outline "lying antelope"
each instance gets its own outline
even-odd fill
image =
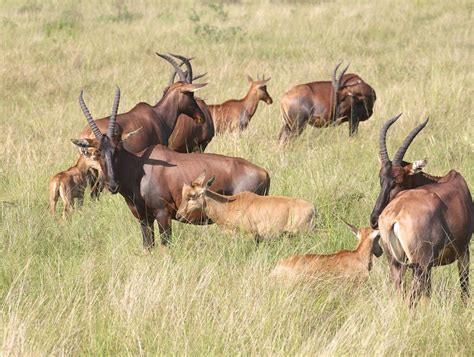
[[[245,97],[239,100],[232,99],[220,104],[208,106],[212,116],[216,133],[231,132],[240,132],[246,129],[249,124],[251,119],[256,112],[259,101],[263,101],[269,105],[273,103],[273,100],[267,91],[267,83],[271,78],[254,81],[250,76],[246,76],[250,85],[249,89]]]
[[[469,297],[469,245],[474,229],[474,207],[469,189],[462,175],[454,170],[450,170],[447,175],[440,177],[421,172],[426,163],[425,159],[410,163],[403,161],[403,157],[417,134],[426,126],[428,119],[411,131],[390,162],[386,146],[386,135],[389,128],[402,114],[386,121],[380,132],[380,149],[379,154],[381,165],[379,176],[381,189],[371,215],[371,226],[380,230],[382,245],[389,261],[390,271],[398,290],[402,290],[405,270],[409,266],[413,271],[413,279],[410,300],[410,305],[414,305],[421,295],[429,296],[431,289],[431,267],[449,264],[457,260],[463,302]]]
[[[176,211],[181,202],[181,194],[183,183],[188,181],[204,170],[213,171],[216,175],[216,190],[223,193],[232,194],[245,191],[251,191],[260,194],[267,194],[270,183],[269,175],[265,170],[243,159],[214,154],[194,153],[190,154],[178,153],[162,145],[153,145],[138,153],[132,153],[126,150],[124,143],[141,129],[138,129],[125,135],[116,135],[115,126],[115,119],[118,108],[121,91],[117,88],[110,122],[106,133],[102,134],[97,126],[84,101],[82,91],[79,99],[81,108],[91,129],[96,138],[83,138],[75,142],[80,148],[93,148],[97,150],[98,160],[105,177],[105,184],[112,194],[120,193],[125,200],[131,212],[140,222],[144,248],[150,249],[155,245],[154,234],[154,221],[157,221],[162,244],[168,244],[171,236],[171,220],[175,218]],[[189,219],[189,223],[200,224],[208,222],[207,217],[198,217]]]
[[[348,278],[362,279],[367,278],[372,267],[372,255],[379,257],[383,252],[379,244],[379,232],[370,228],[364,228],[358,229],[354,226],[345,222],[352,232],[358,239],[358,244],[355,250],[342,250],[333,254],[325,255],[309,254],[298,256],[292,256],[279,261],[269,276],[273,278],[277,278],[287,282],[294,282],[303,279],[328,276],[334,276]]]
[[[177,217],[186,220],[188,216],[200,211],[214,222],[230,230],[240,229],[255,236],[257,241],[261,238],[268,237],[284,233],[297,233],[312,229],[315,215],[315,207],[310,203],[301,199],[278,196],[260,196],[251,192],[243,192],[230,196],[221,195],[209,189],[214,181],[214,176],[205,183],[206,175],[205,171],[191,183],[183,185],[181,204],[177,213]]]
[[[50,209],[52,214],[56,214],[56,206],[58,198],[61,197],[63,204],[63,218],[65,218],[67,212],[72,211],[74,200],[77,199],[79,205],[82,205],[85,190],[87,186],[87,173],[91,168],[98,169],[99,166],[96,160],[96,150],[93,148],[88,148],[86,149],[81,149],[82,153],[78,159],[75,165],[64,171],[58,173],[50,179],[49,188],[49,199]],[[74,139],[71,141],[76,144],[76,140]]]
[[[280,144],[284,144],[290,139],[300,135],[307,124],[320,128],[349,122],[349,136],[357,132],[360,121],[365,121],[372,115],[374,103],[376,99],[375,91],[356,74],[345,74],[348,66],[337,76],[337,71],[342,63],[339,63],[334,69],[332,81],[320,81],[297,85],[282,95],[280,105],[284,123],[279,135]]]

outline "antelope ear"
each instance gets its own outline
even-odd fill
[[[359,238],[359,232],[358,228],[351,224],[347,222],[341,218],[341,219],[347,226],[356,237]]]
[[[206,170],[204,170],[200,175],[191,182],[191,187],[200,186],[204,186],[204,182],[206,177]]]
[[[93,143],[92,139],[71,139],[71,142],[77,146],[82,147],[80,148],[85,148],[94,147],[94,143]]]
[[[207,85],[207,83],[201,83],[197,84],[193,83],[187,83],[180,87],[182,88],[180,89],[182,93],[187,93],[185,92],[193,93]]]
[[[124,135],[123,135],[121,140],[124,141],[128,140],[129,138],[134,136],[135,135],[143,129],[143,127],[141,127],[133,131],[129,132]]]
[[[409,169],[409,175],[413,175],[422,171],[422,170],[427,164],[427,159],[422,159],[424,160],[420,160],[414,161]]]
[[[251,76],[249,75],[247,75],[247,79],[250,85],[252,83],[253,81],[253,80]]]
[[[215,176],[213,176],[207,181],[206,185],[206,189],[209,189],[213,184],[215,180]]]

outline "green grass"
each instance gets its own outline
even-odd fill
[[[381,1],[340,1],[292,1],[242,2],[155,2],[143,1],[77,2],[1,1],[0,10],[2,29],[0,79],[0,308],[0,353],[28,355],[66,354],[293,355],[474,355],[474,321],[472,301],[466,309],[461,304],[456,265],[434,269],[432,302],[413,311],[394,293],[384,257],[376,260],[369,282],[358,289],[328,281],[312,288],[287,289],[271,284],[266,277],[278,259],[291,255],[355,247],[354,239],[336,216],[360,226],[366,225],[378,191],[377,133],[385,120],[402,111],[404,115],[389,133],[388,146],[392,155],[409,130],[429,114],[431,121],[406,154],[407,160],[429,158],[428,172],[441,176],[452,168],[461,172],[472,189],[474,181],[474,158],[472,5],[467,1]],[[272,180],[271,193],[301,197],[314,202],[318,210],[318,229],[313,233],[263,244],[257,248],[246,236],[226,234],[216,226],[198,227],[173,223],[173,243],[166,252],[156,248],[153,255],[143,256],[138,225],[120,196],[105,195],[98,203],[87,199],[84,207],[65,220],[49,215],[47,204],[48,178],[73,164],[78,153],[68,139],[76,137],[85,124],[76,98],[84,87],[92,113],[98,118],[109,114],[115,83],[122,87],[122,112],[141,101],[156,103],[169,77],[170,66],[154,55],[155,50],[199,57],[193,61],[196,73],[207,71],[209,85],[199,94],[211,104],[244,95],[247,88],[246,74],[272,76],[268,89],[276,102],[271,106],[261,104],[247,131],[239,137],[228,135],[213,139],[207,151],[243,157],[269,170]],[[293,84],[329,78],[333,67],[341,58],[351,63],[351,68],[375,88],[378,97],[373,117],[360,125],[359,134],[349,139],[347,125],[329,129],[307,128],[301,138],[285,149],[279,147],[276,140],[282,122],[277,100]]]

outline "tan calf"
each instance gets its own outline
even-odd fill
[[[284,233],[295,233],[310,230],[313,226],[315,214],[315,209],[313,205],[305,200],[279,196],[260,196],[251,192],[242,192],[228,197],[209,190],[214,180],[214,176],[205,183],[205,171],[189,185],[184,183],[182,191],[182,200],[176,216],[184,220],[199,210],[217,224],[231,230],[239,229],[252,234],[256,237],[257,241],[261,238],[275,236]]]
[[[87,184],[87,171],[92,168],[97,169],[99,168],[96,157],[96,150],[93,148],[89,148],[86,153],[81,154],[75,165],[64,171],[58,173],[51,178],[49,185],[49,199],[50,209],[52,214],[56,214],[56,206],[58,198],[61,197],[63,204],[63,217],[65,217],[66,213],[72,210],[73,206],[73,201],[77,198],[79,205],[82,205],[84,194]]]
[[[289,282],[297,281],[301,279],[327,276],[329,275],[339,277],[361,279],[367,278],[372,266],[372,255],[380,256],[382,252],[379,242],[380,237],[378,231],[370,228],[364,228],[358,229],[353,225],[346,223],[358,239],[358,246],[354,251],[344,250],[328,255],[309,254],[297,256],[292,256],[279,261],[270,274],[270,277],[280,279]]]

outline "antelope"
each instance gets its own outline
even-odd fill
[[[347,278],[353,278],[361,280],[368,278],[372,265],[372,255],[379,257],[383,252],[379,244],[380,237],[379,232],[368,227],[359,229],[353,225],[344,221],[351,231],[358,239],[358,244],[355,250],[342,250],[332,254],[326,255],[310,254],[293,256],[280,260],[270,274],[269,277],[280,279],[289,283],[304,279],[328,276],[333,276]]]
[[[189,116],[185,114],[180,114],[178,118],[174,129],[169,139],[168,147],[175,151],[184,153],[189,152],[204,152],[207,146],[214,136],[214,126],[211,114],[205,102],[202,99],[194,97],[199,107],[204,114],[205,118],[205,122],[202,124],[198,124]],[[186,65],[187,69],[185,73],[189,83],[204,76],[206,73],[193,77],[192,68],[189,61],[193,59],[178,55],[172,55],[175,57],[181,59],[182,63]],[[174,82],[176,75],[176,70],[173,70],[167,88],[165,89],[165,93]]]
[[[179,81],[170,85],[159,102],[153,106],[143,102],[139,103],[128,112],[117,115],[114,135],[120,135],[135,131],[141,127],[141,131],[124,142],[125,149],[133,153],[141,152],[151,145],[160,144],[167,146],[171,135],[175,127],[178,118],[180,114],[185,114],[192,118],[195,122],[201,124],[205,122],[206,114],[204,114],[194,97],[194,92],[207,84],[193,84],[189,76],[192,72],[191,65],[189,64],[188,74],[185,74],[175,61],[169,56],[165,54],[155,53],[160,57],[169,62],[173,67],[179,78]],[[96,173],[93,172],[88,176],[92,186],[96,186],[98,189],[92,191],[91,195],[96,198],[99,194],[102,183],[96,183]],[[100,119],[96,120],[96,125],[102,134],[109,127],[110,117]],[[92,139],[96,136],[87,125],[80,135],[81,139]]]
[[[82,155],[80,155],[75,165],[64,171],[58,173],[51,178],[49,184],[49,198],[50,210],[53,215],[56,213],[56,205],[60,196],[63,203],[63,210],[62,217],[66,218],[66,213],[72,211],[74,200],[77,199],[79,205],[82,205],[85,190],[87,186],[87,173],[90,168],[99,168],[96,159],[96,150],[93,148],[88,148],[83,151],[88,151]],[[76,143],[73,138],[73,143]]]
[[[215,223],[222,226],[228,230],[240,229],[255,236],[257,243],[262,238],[278,235],[284,233],[298,233],[312,229],[315,215],[315,209],[313,205],[305,200],[279,196],[261,196],[251,192],[242,192],[229,196],[223,195],[210,190],[215,180],[214,175],[205,183],[206,173],[205,171],[189,184],[183,184],[181,203],[177,212],[177,217],[186,220],[189,215],[193,215],[198,212],[208,217]]]
[[[116,135],[115,120],[120,98],[120,91],[117,87],[111,116],[106,134],[101,133],[84,101],[82,91],[79,98],[80,106],[95,137],[76,140],[75,144],[82,148],[93,148],[97,150],[98,160],[105,177],[105,184],[112,194],[120,193],[125,200],[132,213],[140,222],[143,244],[146,249],[151,249],[154,245],[154,221],[157,221],[161,238],[162,245],[167,245],[170,239],[171,231],[171,220],[176,218],[176,210],[181,202],[181,191],[183,184],[204,170],[216,173],[216,188],[219,192],[232,194],[244,191],[252,191],[258,194],[267,194],[270,183],[269,174],[264,170],[243,159],[213,154],[193,153],[189,154],[177,153],[162,145],[153,145],[138,153],[132,153],[125,148],[125,144],[139,129],[120,136]],[[180,83],[182,91],[191,92],[203,86],[190,83]],[[200,217],[189,219],[189,223],[198,224],[208,222],[207,217]]]
[[[254,81],[250,76],[246,76],[250,85],[249,89],[245,97],[239,100],[232,99],[228,100],[221,104],[210,105],[208,106],[211,113],[215,129],[218,134],[225,132],[241,132],[246,129],[249,124],[251,119],[256,112],[259,101],[263,101],[269,105],[273,103],[273,100],[267,91],[267,83],[271,78],[265,79],[265,78]]]
[[[372,87],[356,74],[346,74],[349,64],[344,68],[337,78],[337,72],[342,62],[335,67],[331,81],[320,81],[307,83],[294,86],[281,96],[280,105],[284,123],[279,135],[280,144],[288,143],[288,140],[300,135],[307,124],[320,128],[341,124],[349,121],[349,136],[354,135],[358,130],[359,122],[367,120],[372,115],[376,94]]]
[[[470,191],[462,175],[453,169],[444,176],[440,177],[421,172],[426,165],[426,160],[418,160],[411,163],[403,161],[404,156],[412,141],[428,122],[428,118],[410,132],[390,162],[386,146],[386,135],[389,128],[401,115],[401,113],[386,122],[380,131],[379,152],[381,167],[379,174],[381,189],[371,215],[371,226],[380,230],[382,246],[388,257],[391,275],[398,291],[402,291],[405,270],[408,266],[413,272],[413,279],[410,296],[410,306],[414,306],[421,296],[429,297],[431,292],[431,267],[450,264],[457,260],[460,280],[462,301],[466,302],[469,295],[469,245],[474,228],[474,208]]]

